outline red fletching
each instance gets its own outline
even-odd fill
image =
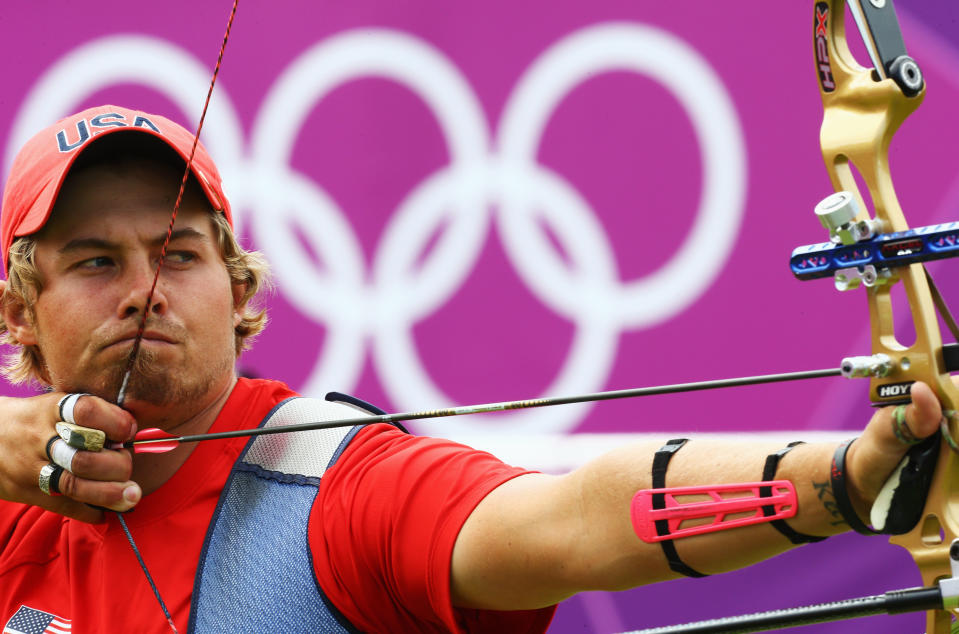
[[[179,445],[179,437],[174,436],[158,428],[148,428],[138,432],[133,441],[122,443],[114,443],[108,446],[109,449],[133,449],[135,453],[164,453],[170,451]]]
[[[705,486],[681,487],[639,490],[633,498],[630,511],[635,532],[645,543],[650,543],[708,533],[792,517],[797,513],[797,497],[793,483],[786,480]],[[760,498],[760,488],[770,488],[770,496]],[[661,508],[654,508],[655,496],[662,496]],[[763,515],[763,507],[772,507],[774,514]]]

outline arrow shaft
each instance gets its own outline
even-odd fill
[[[489,403],[448,408],[359,417],[326,421],[313,422],[273,427],[181,436],[173,438],[160,438],[137,440],[123,444],[126,448],[175,441],[182,443],[324,429],[349,426],[448,417],[511,410],[543,407],[696,391],[838,376],[842,375],[839,369],[816,370],[773,374],[609,391],[571,396]]]

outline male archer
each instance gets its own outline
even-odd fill
[[[388,424],[184,445],[164,454],[133,454],[125,450],[75,450],[56,436],[55,425],[61,419],[104,432],[110,442],[129,441],[140,428],[156,427],[180,435],[351,417],[366,405],[346,397],[329,401],[301,398],[280,382],[237,378],[234,363],[266,321],[255,301],[268,276],[264,258],[238,245],[217,168],[200,145],[148,313],[123,409],[114,403],[134,344],[193,136],[165,117],[107,105],[77,113],[36,134],[21,150],[6,181],[0,229],[5,271],[0,329],[15,348],[4,369],[14,382],[36,381],[50,389],[40,397],[0,399],[0,623],[48,617],[70,623],[73,632],[125,631],[526,632],[545,632],[556,604],[579,591],[621,589],[680,576],[721,573],[860,525],[884,482],[908,449],[908,441],[932,435],[942,415],[931,389],[916,383],[911,406],[879,410],[854,444],[840,448],[846,469],[831,473],[835,444],[799,444],[787,452],[768,442],[675,441],[625,446],[563,476],[544,475],[504,464],[492,456],[445,440],[412,436]],[[749,482],[761,479],[773,454],[772,476],[795,483],[799,511],[784,524],[763,524],[656,544],[641,542],[629,517],[634,493],[653,487]]]

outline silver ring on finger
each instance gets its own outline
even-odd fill
[[[39,474],[38,485],[41,491],[47,495],[53,496],[60,495],[59,482],[61,476],[64,470],[63,467],[53,463],[49,463],[42,467]]]

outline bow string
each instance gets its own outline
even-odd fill
[[[166,259],[167,250],[172,236],[176,219],[190,175],[199,140],[231,31],[239,0],[234,0],[212,75],[206,97],[194,135],[194,139],[189,156],[186,160],[184,170],[166,234],[161,247],[153,280],[145,301],[143,310],[116,400],[117,406],[122,407],[125,401],[130,380],[136,364],[158,281]],[[130,530],[122,514],[117,512],[116,517],[147,580],[170,629],[174,634],[178,632],[172,616],[168,609]]]

